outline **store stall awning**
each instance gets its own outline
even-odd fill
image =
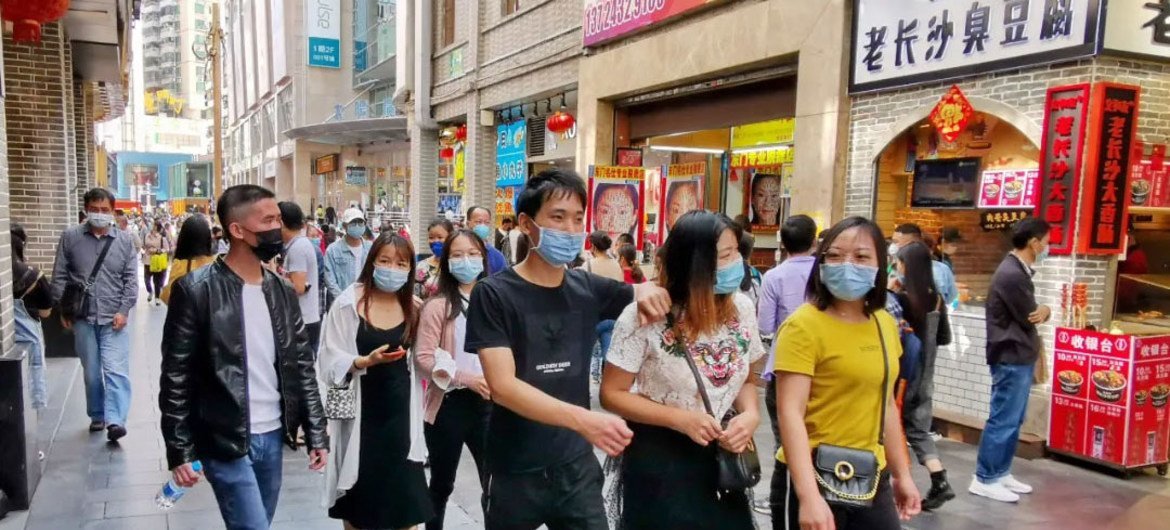
[[[405,117],[388,117],[329,122],[290,129],[285,131],[284,135],[289,139],[310,141],[318,143],[336,145],[359,145],[392,141],[404,141],[408,139],[407,128],[407,121]]]

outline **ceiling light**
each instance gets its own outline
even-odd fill
[[[703,153],[706,154],[722,154],[726,151],[723,149],[702,148],[692,147],[670,146],[653,145],[649,148],[655,151],[678,152]]]

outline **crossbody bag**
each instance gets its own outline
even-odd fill
[[[82,283],[69,281],[64,288],[59,304],[60,313],[63,319],[71,322],[87,317],[91,290],[95,283],[97,275],[115,238],[111,235],[106,238],[101,251],[87,279]]]

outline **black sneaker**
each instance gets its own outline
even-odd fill
[[[923,500],[921,504],[923,510],[932,511],[938,509],[946,502],[955,498],[955,493],[947,481],[944,480],[936,484],[933,484],[926,496]]]
[[[126,436],[127,432],[126,428],[120,425],[112,424],[107,427],[107,439],[111,442],[115,442],[121,438]]]
[[[88,428],[89,432],[93,433],[102,431],[106,429],[106,425],[104,421],[98,420],[92,420]]]

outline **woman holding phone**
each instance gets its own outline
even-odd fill
[[[430,380],[426,391],[424,432],[431,462],[430,492],[436,515],[426,526],[427,530],[442,530],[446,505],[453,489],[464,444],[471,453],[481,479],[484,475],[484,449],[489,415],[491,410],[490,392],[477,355],[464,352],[467,319],[466,312],[472,290],[485,271],[487,251],[482,239],[469,229],[456,229],[444,243],[439,263],[438,292],[423,305],[419,322],[416,364],[422,375]]]
[[[322,392],[347,386],[353,390],[353,419],[330,419],[331,446],[326,475],[325,505],[331,518],[342,519],[345,528],[410,528],[434,517],[423,469],[426,451],[423,438],[421,386],[407,352],[415,335],[419,302],[414,298],[414,249],[409,241],[394,233],[384,233],[374,242],[357,282],[341,293],[324,320],[317,378]]]

